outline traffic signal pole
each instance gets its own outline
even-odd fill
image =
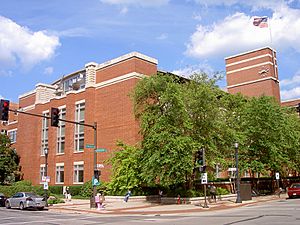
[[[97,145],[97,122],[94,122],[94,127],[93,125],[94,133],[94,171],[97,170],[97,151],[96,153]],[[92,181],[93,187],[93,198],[92,202],[95,204],[90,204],[91,206],[94,205],[94,207],[96,207],[95,202],[95,197],[97,193],[97,186],[93,184],[93,183]]]

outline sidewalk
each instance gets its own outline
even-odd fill
[[[80,200],[74,199],[70,202],[58,204],[53,205],[48,207],[49,211],[71,212],[76,213],[85,213],[108,214],[120,214],[133,215],[142,214],[144,215],[149,214],[153,215],[160,214],[166,214],[189,213],[194,213],[203,211],[216,210],[227,209],[263,202],[284,199],[288,196],[282,195],[280,199],[277,195],[271,195],[267,196],[253,197],[252,200],[246,201],[241,202],[243,203],[235,203],[235,199],[227,199],[219,201],[215,203],[211,203],[207,202],[209,208],[203,208],[204,200],[198,202],[194,204],[164,204],[152,203],[145,201],[130,201],[131,199],[126,203],[120,200],[110,200],[105,201],[105,209],[99,210],[94,208],[90,208],[90,200]]]

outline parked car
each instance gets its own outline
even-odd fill
[[[288,194],[289,198],[297,197],[298,196],[299,198],[300,194],[300,183],[295,183],[291,185],[288,189]]]
[[[6,196],[2,193],[0,193],[0,206],[4,207],[5,206]]]
[[[8,198],[5,202],[6,209],[7,208],[18,208],[22,210],[26,208],[36,208],[40,210],[41,210],[45,207],[46,201],[45,203],[45,198],[37,195],[35,193],[27,192],[19,192],[15,194],[10,198]]]

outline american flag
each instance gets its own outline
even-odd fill
[[[255,17],[253,21],[253,25],[256,26],[260,27],[261,28],[267,28],[268,26],[268,17]]]

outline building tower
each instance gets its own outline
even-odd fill
[[[260,95],[272,96],[280,102],[280,90],[279,85],[277,65],[276,54],[275,50],[269,47],[265,47],[263,48],[254,50],[225,58],[226,65],[227,87],[229,93],[232,94],[240,93],[246,96],[255,97],[262,96]]]

